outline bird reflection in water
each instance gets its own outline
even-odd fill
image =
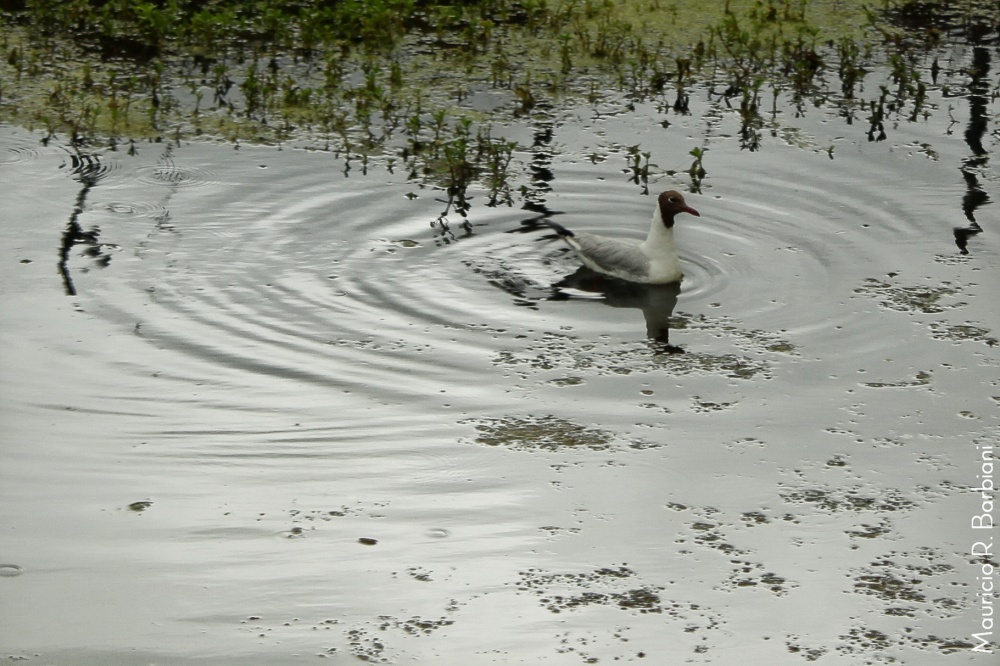
[[[576,295],[591,298],[600,298],[605,305],[615,308],[633,308],[641,310],[645,320],[647,337],[657,343],[657,353],[683,353],[683,348],[669,343],[669,332],[672,316],[681,290],[679,282],[657,285],[633,283],[601,274],[586,267],[581,267],[575,272],[552,285],[552,294],[548,300],[567,300]]]

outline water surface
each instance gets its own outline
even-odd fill
[[[106,151],[86,158],[13,127],[0,132],[3,437],[0,648],[30,664],[276,664],[330,658],[336,663],[796,663],[990,663],[970,634],[982,631],[981,563],[969,549],[991,533],[972,530],[983,451],[1000,446],[997,280],[999,245],[992,227],[994,135],[975,129],[983,109],[937,91],[933,116],[891,126],[882,142],[822,107],[774,117],[758,151],[741,148],[738,120],[703,89],[684,116],[655,101],[534,118],[503,130],[522,143],[523,189],[511,206],[488,207],[477,189],[468,221],[445,209],[442,192],[372,163],[366,171],[322,150],[185,143],[139,145],[137,155]],[[679,289],[571,291],[554,288],[578,265],[536,222],[547,215],[574,228],[641,239],[653,212],[646,190],[682,188],[703,217],[677,220],[686,278]],[[631,178],[626,147],[640,143],[659,167],[647,182]],[[695,188],[686,172],[692,147],[705,148],[708,177]]]

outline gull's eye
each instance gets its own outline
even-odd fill
[[[677,203],[677,201],[678,201],[676,197],[669,197],[668,200],[669,203]]]

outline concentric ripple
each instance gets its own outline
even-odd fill
[[[31,161],[37,159],[38,153],[34,147],[26,145],[0,145],[0,166],[16,164],[20,162]]]
[[[215,176],[212,171],[199,166],[175,164],[171,161],[165,161],[155,165],[145,165],[136,169],[135,178],[141,183],[173,188],[184,187],[195,187],[205,185],[216,180]]]
[[[846,353],[876,358],[895,344],[895,338],[859,319],[859,312],[879,305],[863,300],[859,287],[911,265],[914,249],[927,255],[926,270],[908,277],[919,285],[950,269],[933,258],[947,249],[947,236],[934,235],[933,220],[921,211],[927,200],[953,193],[935,184],[917,201],[886,201],[883,187],[860,174],[861,161],[837,160],[793,147],[776,146],[768,168],[745,170],[742,153],[723,144],[713,150],[713,185],[688,197],[703,217],[680,217],[676,231],[686,275],[678,293],[612,295],[559,289],[557,285],[579,265],[560,242],[546,239],[545,228],[525,224],[537,215],[516,207],[474,207],[468,226],[459,218],[444,222],[442,192],[385,174],[345,181],[331,155],[246,149],[207,169],[196,146],[175,149],[134,170],[139,185],[172,186],[167,196],[133,196],[120,186],[90,208],[117,218],[170,217],[170,227],[152,227],[131,251],[142,259],[131,262],[105,303],[106,313],[156,346],[172,352],[171,373],[194,378],[214,366],[235,385],[260,386],[262,377],[350,393],[393,404],[452,404],[467,412],[501,409],[480,379],[503,368],[512,382],[566,387],[594,377],[662,373],[750,380],[775,377],[775,368],[797,356],[839,358]],[[607,165],[572,160],[553,169],[555,179],[544,204],[568,227],[639,240],[646,234],[654,200],[627,182],[607,179]],[[644,344],[666,339],[688,356],[650,358]],[[798,181],[795,174],[822,167],[834,188]],[[684,185],[665,177],[650,190]]]
[[[279,198],[256,169],[250,182],[235,174],[223,177],[236,184],[188,200],[179,193],[170,201],[171,230],[154,233],[143,242],[143,258],[129,277],[131,294],[118,294],[105,306],[122,325],[137,327],[144,339],[181,355],[171,373],[200,373],[205,364],[216,366],[238,383],[257,384],[260,377],[364,394],[379,401],[428,400],[446,403],[455,378],[469,372],[468,358],[480,345],[457,332],[478,321],[465,305],[471,297],[453,292],[475,284],[451,284],[439,268],[461,249],[461,244],[439,245],[428,223],[439,205],[431,195],[411,197],[412,185],[365,180],[348,189],[329,187],[329,175],[316,170],[337,168],[328,155],[307,157],[299,172],[287,173],[280,186],[296,193],[294,201]],[[180,243],[190,250],[181,267],[169,258]],[[227,224],[219,223],[213,211],[225,211]]]
[[[64,149],[64,159],[60,168],[65,170],[72,178],[88,187],[93,187],[99,185],[108,186],[121,179],[125,174],[123,161],[119,156],[113,153],[104,151],[85,151]]]
[[[89,207],[90,211],[109,214],[117,218],[156,218],[164,216],[167,212],[167,208],[161,203],[150,201],[137,201],[131,202],[110,200],[112,201],[99,201],[92,203]]]
[[[987,222],[961,255],[951,231],[964,215],[961,137],[934,146],[942,165],[897,145],[842,140],[831,154],[769,140],[753,155],[728,144],[726,123],[675,114],[668,128],[640,104],[635,113],[597,116],[550,128],[560,148],[535,165],[535,146],[515,155],[533,169],[511,207],[485,207],[486,193],[475,187],[468,221],[446,211],[443,191],[373,166],[362,178],[331,154],[290,149],[142,145],[138,155],[75,156],[54,146],[15,171],[15,186],[6,189],[2,276],[6,459],[1,515],[22,544],[0,573],[17,612],[10,630],[19,652],[58,660],[50,627],[66,626],[66,659],[87,662],[91,647],[118,646],[124,631],[149,641],[148,662],[240,653],[271,664],[308,653],[400,661],[460,654],[526,662],[660,659],[679,654],[731,663],[840,654],[870,661],[903,659],[902,651],[866,649],[865,641],[909,634],[907,650],[952,649],[977,613],[962,600],[979,575],[968,567],[968,508],[962,497],[986,449],[997,450],[997,309],[988,289],[998,245]],[[679,218],[676,232],[687,277],[679,287],[620,285],[577,273],[578,260],[537,221],[544,212],[568,227],[639,240],[646,232],[658,189],[681,188],[703,216]],[[658,165],[646,195],[629,174],[621,148],[641,141]],[[706,177],[697,193],[684,170],[694,143],[704,148]],[[796,610],[818,597],[839,600],[821,622]],[[916,572],[906,598],[870,592]],[[130,609],[126,614],[87,616],[97,607]],[[207,629],[191,644],[191,626]],[[530,637],[514,649],[509,636]]]

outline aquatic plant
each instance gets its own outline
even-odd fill
[[[703,165],[703,160],[706,150],[696,147],[691,150],[689,154],[695,158],[688,170],[688,173],[691,178],[692,184],[692,191],[696,193],[701,193],[701,184],[707,173]]]
[[[884,0],[871,6],[861,0],[833,3],[818,0],[731,0],[712,7],[693,0],[588,0],[552,3],[541,0],[377,0],[358,2],[128,0],[27,0],[7,5],[0,17],[0,120],[40,128],[74,146],[96,146],[183,136],[266,142],[306,141],[363,164],[372,158],[399,160],[414,178],[424,178],[448,191],[452,211],[468,213],[466,189],[475,181],[488,188],[490,204],[510,203],[517,170],[516,147],[494,136],[496,119],[532,116],[545,106],[624,98],[633,102],[651,98],[668,113],[687,114],[692,89],[708,85],[724,112],[738,115],[741,145],[756,151],[764,139],[763,99],[788,95],[801,114],[809,104],[835,104],[847,122],[866,117],[869,136],[877,142],[896,118],[915,122],[926,116],[928,85],[939,85],[940,64],[934,58],[927,83],[928,49],[956,31],[978,40],[1000,21],[1000,8],[988,1]],[[650,160],[635,152],[629,156],[628,177],[645,188]],[[510,102],[484,111],[469,99],[487,88],[503,93]],[[888,68],[890,80],[863,99],[865,78],[880,66]]]
[[[647,151],[641,152],[638,145],[627,147],[627,158],[628,166],[625,171],[630,174],[628,181],[640,186],[644,195],[649,193],[648,183],[651,172],[651,168],[655,168],[656,165],[650,164],[651,152]]]

